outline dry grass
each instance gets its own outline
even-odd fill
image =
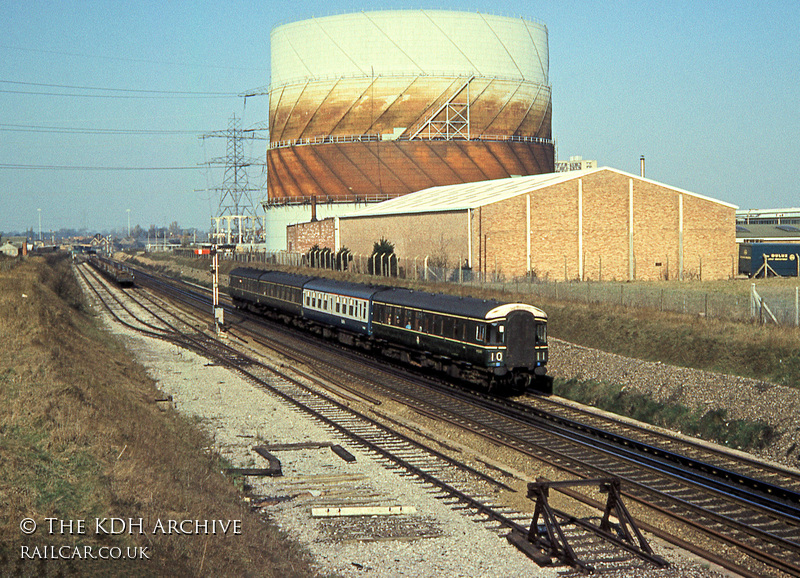
[[[173,412],[161,412],[152,401],[159,396],[154,383],[118,342],[100,330],[87,314],[79,292],[65,260],[32,258],[0,274],[0,462],[4,473],[0,480],[0,566],[20,576],[60,575],[247,576],[307,576],[315,574],[304,552],[281,536],[278,530],[250,512],[233,485],[220,472],[223,463],[204,449],[210,445],[200,430]],[[148,546],[151,560],[95,562],[81,560],[46,562],[20,559],[20,546],[71,545]],[[242,535],[154,536],[149,531],[157,519],[242,520]],[[91,520],[85,536],[22,535],[18,523],[27,516],[41,522],[47,517]],[[144,518],[145,535],[102,536],[94,534],[94,517]]]

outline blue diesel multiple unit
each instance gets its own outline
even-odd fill
[[[229,292],[235,306],[281,319],[288,323],[308,328],[326,337],[369,350],[376,350],[384,355],[418,367],[427,368],[495,390],[519,390],[531,385],[550,394],[552,386],[546,375],[548,357],[547,334],[547,316],[543,311],[531,305],[427,293],[405,289],[369,285],[248,268],[237,268],[230,273]]]

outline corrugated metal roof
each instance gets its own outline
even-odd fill
[[[739,223],[736,228],[736,234],[737,240],[784,241],[795,241],[800,240],[800,230],[794,226],[755,223],[743,224]]]
[[[434,187],[401,196],[346,215],[340,218],[350,218],[415,213],[458,211],[473,209],[499,202],[546,187],[555,185],[572,180],[600,171],[612,171],[622,175],[658,185],[681,193],[724,205],[736,209],[735,205],[687,191],[609,167],[601,167],[592,169],[517,177]]]
[[[438,212],[467,210],[502,201],[547,185],[557,184],[591,171],[576,171],[572,173],[551,173],[527,176],[434,187],[401,196],[357,211],[341,218],[386,215],[406,213]]]

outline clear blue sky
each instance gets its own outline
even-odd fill
[[[640,154],[647,157],[647,177],[748,208],[800,207],[800,3],[793,1],[625,1],[621,2],[525,1],[485,2],[467,0],[447,5],[391,1],[362,4],[351,2],[195,1],[3,0],[0,36],[0,232],[37,229],[40,207],[43,231],[85,227],[90,230],[125,229],[130,208],[131,226],[165,226],[172,222],[206,230],[217,204],[214,194],[203,190],[222,184],[222,170],[204,168],[204,162],[225,157],[225,139],[200,139],[198,135],[225,129],[235,113],[247,128],[267,121],[267,96],[243,99],[235,95],[269,84],[269,33],[274,26],[311,17],[374,9],[431,8],[486,12],[537,20],[548,25],[554,132],[560,159],[575,155],[637,174]],[[263,159],[265,145],[256,143],[245,154]]]

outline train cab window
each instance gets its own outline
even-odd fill
[[[479,324],[476,329],[476,341],[480,343],[484,342],[485,341],[486,331],[486,326],[483,324]]]
[[[489,345],[502,345],[504,342],[504,325],[499,323],[495,323],[489,326]]]
[[[542,344],[547,344],[547,335],[546,326],[543,322],[536,325],[536,339],[537,343]]]

